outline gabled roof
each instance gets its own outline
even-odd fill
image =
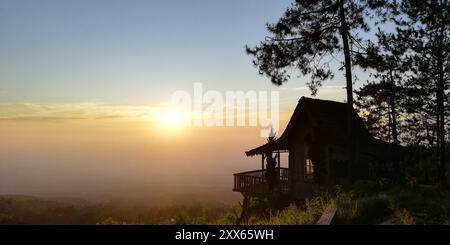
[[[327,137],[327,141],[337,143],[346,141],[348,135],[347,120],[347,104],[339,102],[302,97],[301,97],[287,126],[284,132],[278,139],[246,152],[246,156],[252,156],[270,151],[279,150],[286,150],[291,137],[293,136],[303,115],[307,115],[312,125],[319,127],[322,134]],[[352,109],[352,116],[353,138],[359,142],[364,142],[374,140],[366,128],[363,122],[354,109]]]

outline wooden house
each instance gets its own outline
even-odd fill
[[[377,175],[381,170],[389,167],[389,153],[394,151],[392,145],[383,141],[375,139],[366,128],[364,123],[355,110],[352,110],[352,139],[348,138],[347,105],[344,103],[301,97],[285,130],[281,136],[263,145],[245,152],[248,157],[261,156],[261,169],[234,174],[234,191],[243,193],[244,197],[253,196],[263,196],[274,192],[297,199],[303,199],[314,194],[337,184],[350,182],[350,176],[354,179],[368,179]],[[268,158],[272,156],[276,161],[276,187],[268,187],[266,163]],[[280,154],[288,154],[288,168],[280,168]],[[349,154],[349,146],[353,145],[353,154]],[[353,160],[349,161],[350,155],[353,155]]]

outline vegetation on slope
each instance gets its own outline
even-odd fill
[[[323,212],[327,207],[335,207],[337,210],[333,223],[337,225],[348,224],[354,225],[361,224],[398,224],[403,225],[426,224],[450,224],[450,188],[431,186],[418,185],[410,186],[382,187],[378,184],[370,183],[364,183],[352,188],[352,190],[340,190],[336,195],[332,196],[324,194],[308,200],[304,204],[298,205],[292,205],[278,212],[271,212],[263,216],[252,216],[248,221],[249,224],[315,224]]]
[[[407,225],[418,224],[450,224],[450,187],[427,186],[415,184],[389,187],[378,183],[365,183],[354,184],[351,188],[341,187],[334,195],[323,194],[299,204],[293,204],[280,210],[271,210],[259,205],[257,209],[245,224],[315,224],[326,207],[337,207],[337,212],[332,224],[403,224]],[[221,204],[184,204],[161,207],[152,207],[140,205],[123,206],[112,203],[71,203],[27,197],[3,196],[0,200],[0,224],[99,224],[103,225],[136,224],[236,224],[240,213],[240,207]]]

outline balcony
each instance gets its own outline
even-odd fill
[[[240,192],[244,194],[253,195],[264,195],[269,194],[274,192],[285,193],[289,193],[288,168],[276,168],[277,176],[278,177],[274,189],[270,190],[266,180],[266,174],[267,170],[259,170],[243,172],[234,174],[234,186],[233,191]]]

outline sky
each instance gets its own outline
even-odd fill
[[[0,60],[3,101],[38,101],[54,103],[80,101],[104,101],[116,103],[154,103],[160,102],[164,93],[169,93],[175,88],[190,88],[193,82],[209,83],[213,89],[252,89],[264,87],[244,50],[244,44],[255,44],[265,36],[265,23],[277,19],[290,1],[257,1],[253,0],[237,1],[203,1],[199,0],[187,1],[122,1],[106,0],[84,1],[50,1],[2,0],[0,14],[0,51],[2,55]],[[157,86],[159,93],[154,93]]]
[[[173,92],[177,90],[192,91],[194,83],[202,83],[205,90],[229,91],[279,91],[283,127],[287,121],[299,98],[310,93],[305,86],[306,78],[294,78],[282,87],[273,86],[268,79],[259,75],[244,50],[246,44],[254,46],[268,35],[265,26],[267,22],[275,22],[289,5],[291,0],[235,0],[223,1],[201,0],[132,0],[128,1],[110,0],[0,0],[0,145],[0,193],[86,193],[95,189],[97,194],[127,183],[165,183],[175,179],[181,184],[229,186],[233,172],[257,166],[259,160],[245,158],[242,152],[265,142],[258,136],[256,128],[196,128],[172,127],[158,120],[157,113],[165,110]],[[318,95],[319,98],[344,101],[344,76],[338,73],[335,79],[324,84]]]

